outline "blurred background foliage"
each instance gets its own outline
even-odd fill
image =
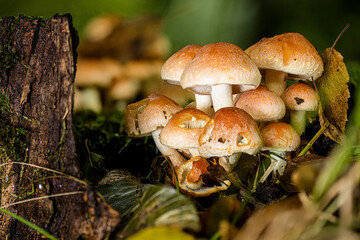
[[[301,1],[269,0],[258,1],[248,0],[129,0],[107,0],[103,1],[87,0],[63,0],[59,1],[35,0],[28,1],[24,0],[7,1],[1,0],[0,16],[15,16],[19,14],[34,16],[41,16],[48,18],[57,13],[72,13],[74,26],[78,29],[80,36],[88,21],[93,17],[106,14],[115,14],[127,18],[131,18],[141,15],[151,15],[160,17],[163,21],[163,29],[170,39],[172,44],[172,52],[179,49],[188,44],[202,44],[220,41],[231,42],[237,44],[244,49],[265,36],[269,37],[278,34],[286,32],[299,32],[309,39],[321,52],[326,48],[330,46],[347,23],[352,24],[336,47],[348,60],[359,59],[360,55],[360,45],[355,43],[360,42],[360,2],[351,0],[305,0]]]
[[[298,32],[305,36],[317,49],[320,54],[333,43],[346,24],[351,24],[335,47],[343,56],[350,75],[351,87],[357,86],[360,78],[360,39],[360,2],[348,0],[305,0],[301,1],[269,0],[258,1],[254,0],[113,0],[96,1],[92,0],[63,0],[59,1],[35,0],[21,0],[9,1],[1,0],[0,16],[15,16],[20,15],[50,18],[57,13],[61,14],[70,13],[73,18],[73,25],[78,30],[80,38],[79,53],[75,83],[75,110],[92,110],[99,112],[105,109],[117,109],[122,110],[130,103],[141,99],[152,93],[158,93],[168,96],[183,106],[193,99],[193,95],[177,86],[170,86],[163,83],[160,76],[161,66],[170,55],[189,44],[205,44],[213,42],[228,42],[236,44],[244,50],[264,37],[269,37],[287,32]]]

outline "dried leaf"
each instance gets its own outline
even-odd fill
[[[340,143],[343,142],[345,127],[347,120],[348,99],[350,95],[348,87],[349,75],[345,65],[341,54],[334,49],[328,48],[323,52],[322,57],[324,64],[324,71],[321,77],[316,82],[319,93],[321,104],[319,115],[321,125],[328,121],[330,123],[328,128],[325,130],[324,134],[336,142]]]

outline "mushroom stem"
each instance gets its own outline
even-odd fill
[[[219,158],[219,164],[228,172],[230,172],[236,165],[242,154],[240,151],[239,153],[235,153],[229,156],[223,156]]]
[[[266,70],[265,79],[265,84],[269,90],[270,90],[279,96],[285,91],[286,87],[286,83],[287,81],[285,72],[268,69]]]
[[[212,86],[211,92],[211,96],[214,110],[216,112],[218,109],[226,107],[232,107],[234,106],[232,92],[232,86],[228,84],[218,84],[220,85],[216,85]]]
[[[272,171],[274,175],[275,173],[276,175],[276,171],[279,175],[283,175],[287,162],[282,158],[285,158],[286,154],[286,151],[277,151],[273,150],[269,152],[269,154],[271,162],[270,166],[268,167],[263,175],[260,180],[261,183],[263,183],[267,178]]]
[[[200,156],[200,154],[198,148],[189,148],[188,150],[191,155],[192,159],[194,157]]]
[[[161,153],[163,155],[169,157],[169,158],[171,162],[174,167],[180,166],[182,164],[186,162],[186,161],[176,149],[173,149],[168,147],[164,145],[160,142],[160,135],[162,128],[158,128],[158,129],[152,132],[152,136],[154,140],[156,146]]]
[[[211,107],[212,103],[211,100],[211,96],[209,95],[205,95],[195,94],[196,104],[196,108],[202,111],[208,115],[209,116],[211,116],[213,113],[213,109]]]
[[[300,136],[305,132],[306,124],[306,111],[302,110],[291,110],[290,113],[290,123],[299,135]]]

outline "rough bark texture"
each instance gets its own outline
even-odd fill
[[[14,127],[21,127],[25,129],[24,141],[26,145],[26,149],[16,149],[20,159],[10,159],[15,157],[0,153],[0,163],[20,161],[57,170],[79,178],[80,174],[77,166],[76,152],[72,124],[73,98],[77,40],[77,34],[72,25],[70,15],[61,15],[45,20],[37,18],[19,17],[5,17],[0,19],[0,50],[2,58],[1,62],[0,89],[8,98],[10,102],[12,115],[9,120]],[[97,197],[91,188],[71,179],[63,177],[48,177],[54,174],[32,167],[10,164],[0,169],[1,182],[0,202],[2,206],[18,201],[23,197],[27,199],[54,194],[74,192],[81,192],[76,194],[42,199],[7,207],[8,210],[31,221],[61,239],[102,239],[115,227],[119,220],[118,213]],[[0,239],[42,239],[40,234],[21,223],[4,214],[0,214]]]

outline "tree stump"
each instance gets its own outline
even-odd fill
[[[38,18],[22,17],[8,17],[0,18],[0,92],[2,97],[0,104],[0,114],[2,131],[0,137],[0,184],[0,206],[30,221],[61,239],[103,239],[108,233],[112,231],[119,221],[118,213],[110,207],[95,194],[91,187],[72,178],[49,172],[34,166],[26,166],[12,162],[27,163],[42,167],[50,168],[77,178],[81,178],[77,164],[72,118],[74,90],[73,86],[76,66],[76,48],[78,44],[77,31],[73,28],[70,15],[58,15],[46,20]],[[5,214],[0,213],[0,239],[42,239],[42,235]],[[40,199],[14,205],[12,203],[40,197],[45,197]]]

